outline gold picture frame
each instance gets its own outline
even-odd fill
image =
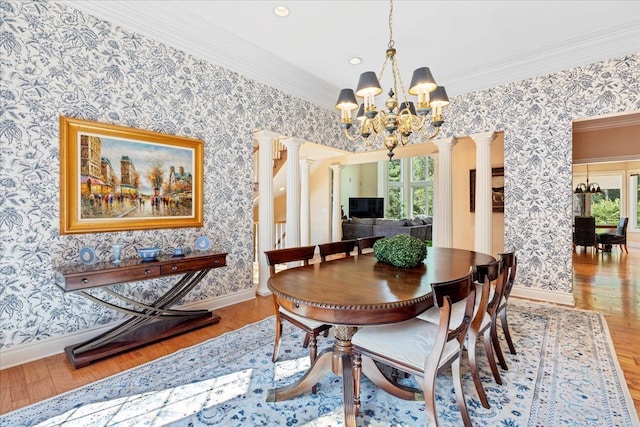
[[[60,116],[60,234],[78,234],[168,228],[203,227],[203,181],[204,141],[190,138],[92,121]]]
[[[491,182],[492,190],[492,212],[504,212],[504,167],[496,167],[492,169],[492,178]],[[471,168],[470,173],[470,212],[475,212],[475,202],[476,180],[476,170]]]

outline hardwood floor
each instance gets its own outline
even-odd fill
[[[220,323],[175,337],[101,361],[95,362],[86,368],[74,369],[63,353],[0,371],[0,413],[5,413],[70,390],[139,365],[270,316],[273,312],[273,303],[270,297],[258,297],[253,300],[216,310],[222,319]],[[640,333],[640,249],[630,248],[629,254],[621,254],[615,248],[612,254],[596,254],[580,249],[574,255],[574,294],[577,308],[599,311],[605,314],[620,363],[637,409],[640,413]]]

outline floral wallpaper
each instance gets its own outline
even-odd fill
[[[188,302],[201,301],[252,288],[252,129],[264,129],[351,151],[354,145],[340,136],[335,111],[319,107],[92,16],[54,1],[0,1],[0,235],[0,349],[7,349],[111,322],[119,315],[73,294],[64,294],[55,284],[55,266],[77,263],[79,248],[91,245],[101,260],[109,258],[111,244],[118,241],[125,244],[125,256],[135,257],[135,247],[157,245],[166,250],[178,246],[192,246],[198,236],[207,235],[215,248],[228,253],[228,266],[211,272],[188,296]],[[519,256],[519,285],[563,292],[571,292],[571,123],[572,119],[640,109],[640,53],[452,98],[448,111],[443,138],[497,130],[505,130],[505,249],[517,248]],[[205,140],[205,223],[203,228],[141,231],[59,236],[59,115],[83,118]],[[139,284],[121,286],[127,291],[152,301],[170,282],[157,279],[152,287]]]
[[[55,284],[55,266],[78,263],[78,251],[85,245],[94,248],[99,260],[110,260],[112,243],[120,242],[125,245],[124,257],[135,257],[135,247],[158,246],[165,251],[178,246],[193,246],[198,236],[207,235],[212,242],[212,248],[228,253],[227,267],[214,270],[187,296],[188,302],[204,300],[253,288],[252,133],[254,129],[265,129],[344,149],[349,142],[340,138],[333,112],[247,79],[239,75],[59,3],[43,1],[0,2],[1,99],[0,119],[0,273],[2,277],[0,293],[0,348],[8,348],[110,322],[120,315],[76,295],[63,293]],[[205,140],[204,227],[59,236],[59,115],[87,119]],[[133,293],[146,301],[152,300],[176,279],[155,280],[153,288],[144,283],[122,286],[120,291]]]

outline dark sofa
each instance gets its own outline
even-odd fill
[[[365,218],[354,218],[348,220],[343,220],[342,227],[342,240],[348,240],[371,236],[378,236],[391,237],[400,234],[407,234],[417,238],[423,241],[432,240],[432,217],[422,217],[411,219],[404,219],[398,220],[375,218],[377,219]]]

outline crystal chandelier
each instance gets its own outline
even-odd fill
[[[577,185],[574,191],[575,194],[600,193],[601,193],[601,189],[598,183],[594,182],[595,183],[589,183],[589,166],[587,163],[587,172],[586,183],[581,183]]]
[[[408,94],[417,96],[416,103],[409,101],[402,81],[397,63],[393,37],[393,0],[390,0],[389,23],[389,40],[384,63],[378,76],[372,71],[361,73],[355,95],[353,89],[341,89],[336,107],[341,113],[341,127],[349,139],[353,141],[363,138],[366,146],[371,146],[378,136],[384,135],[383,142],[388,151],[387,156],[391,159],[394,155],[393,151],[399,144],[406,145],[409,138],[414,132],[427,140],[433,139],[438,133],[444,121],[442,111],[449,103],[445,88],[437,85],[428,67],[422,67],[414,70]],[[380,85],[386,66],[390,63],[393,80],[393,84],[388,93],[388,98],[385,102],[385,110],[377,111],[374,97],[383,91]],[[357,126],[353,124],[352,111],[358,109],[356,116]],[[403,96],[403,102],[398,106],[398,95]],[[360,105],[355,97],[363,98]],[[425,132],[432,129],[430,134]]]

